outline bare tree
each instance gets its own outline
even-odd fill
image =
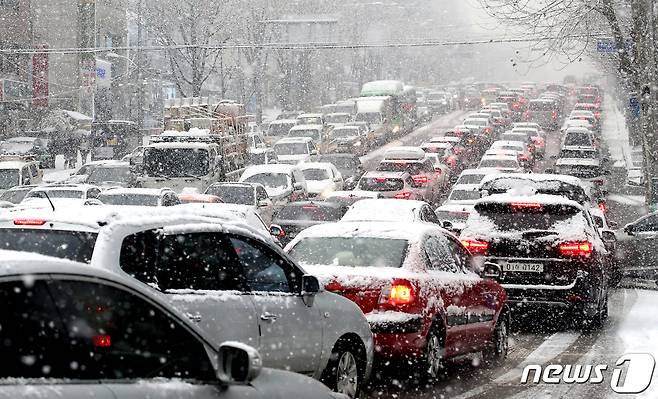
[[[156,43],[167,47],[167,58],[171,72],[171,76],[182,96],[200,96],[205,83],[217,73],[220,60],[221,50],[216,48],[208,48],[226,42],[231,39],[230,22],[230,11],[234,9],[228,0],[151,0],[148,4],[145,18]]]

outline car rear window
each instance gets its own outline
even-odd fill
[[[573,206],[567,205],[552,205],[528,203],[515,204],[503,203],[479,203],[474,207],[481,220],[483,218],[493,223],[498,231],[550,231],[559,234],[568,230],[573,229],[579,218],[584,222],[584,217],[581,210]]]
[[[555,108],[553,103],[547,102],[530,102],[529,105],[529,110],[534,111],[553,111]]]
[[[407,253],[408,241],[403,239],[378,238],[348,237],[313,237],[303,239],[289,251],[290,255],[301,263],[316,265],[347,266],[354,267],[383,267],[400,268]]]
[[[479,191],[469,190],[453,190],[449,196],[449,200],[456,201],[471,200],[475,200],[480,198],[480,194]]]
[[[537,194],[557,195],[564,197],[582,204],[588,199],[587,195],[582,187],[570,184],[557,180],[532,181],[524,178],[499,178],[482,184],[480,190],[486,192],[490,195],[507,193],[508,191],[515,190],[532,189]]]
[[[394,191],[398,191],[404,189],[404,182],[402,178],[393,178],[375,177],[371,178],[369,177],[365,177],[360,180],[358,189],[365,191],[375,191],[379,192]]]
[[[419,162],[407,161],[396,161],[394,162],[381,162],[377,168],[377,171],[392,172],[407,172],[411,175],[416,175],[428,172],[424,167],[423,163]]]
[[[328,222],[340,220],[341,216],[340,209],[329,207],[323,207],[311,204],[304,205],[293,204],[286,206],[278,213],[277,218],[281,220],[322,221]]]
[[[592,142],[589,134],[585,133],[570,133],[566,135],[564,143],[565,146],[591,146]]]
[[[481,183],[481,182],[485,176],[484,174],[473,174],[469,175],[464,175],[460,177],[456,183],[457,184],[477,184]]]
[[[483,159],[479,165],[479,168],[497,168],[510,169],[519,167],[518,161],[511,159]]]
[[[31,229],[19,229],[10,228],[6,229],[0,229],[0,249],[24,252],[30,252],[52,257],[70,260],[83,263],[90,263],[97,236],[96,233],[76,231]]]
[[[556,167],[556,173],[563,174],[586,179],[598,177],[603,174],[603,170],[597,165],[560,165]]]
[[[438,211],[437,209],[436,214],[438,219],[444,221],[460,222],[464,222],[467,220],[470,213],[469,212],[451,211]]]

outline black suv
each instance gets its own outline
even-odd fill
[[[460,236],[462,242],[472,253],[498,265],[500,274],[497,278],[507,291],[512,308],[518,312],[537,310],[544,312],[551,310],[568,313],[570,317],[585,326],[600,326],[607,316],[608,274],[605,264],[608,253],[585,208],[577,203],[559,196],[545,195],[516,196],[504,194],[489,196],[478,201]]]

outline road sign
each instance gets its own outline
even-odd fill
[[[601,38],[597,40],[597,52],[606,54],[615,53],[621,50],[617,47],[614,39],[610,38]],[[630,53],[634,46],[633,41],[629,38],[624,40],[624,50]]]
[[[635,96],[631,96],[629,99],[629,108],[631,113],[633,117],[637,118],[640,116],[641,110],[640,103],[639,99]]]

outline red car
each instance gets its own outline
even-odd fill
[[[415,362],[428,377],[435,377],[440,373],[444,359],[473,352],[482,352],[487,364],[501,363],[507,355],[510,311],[505,290],[491,278],[501,274],[498,265],[485,264],[481,276],[473,271],[472,255],[454,236],[433,224],[421,222],[396,223],[378,222],[340,222],[312,227],[303,231],[286,247],[286,251],[305,267],[306,271],[318,277],[327,290],[337,293],[353,301],[361,308],[370,324],[374,337],[376,359],[404,363]]]

